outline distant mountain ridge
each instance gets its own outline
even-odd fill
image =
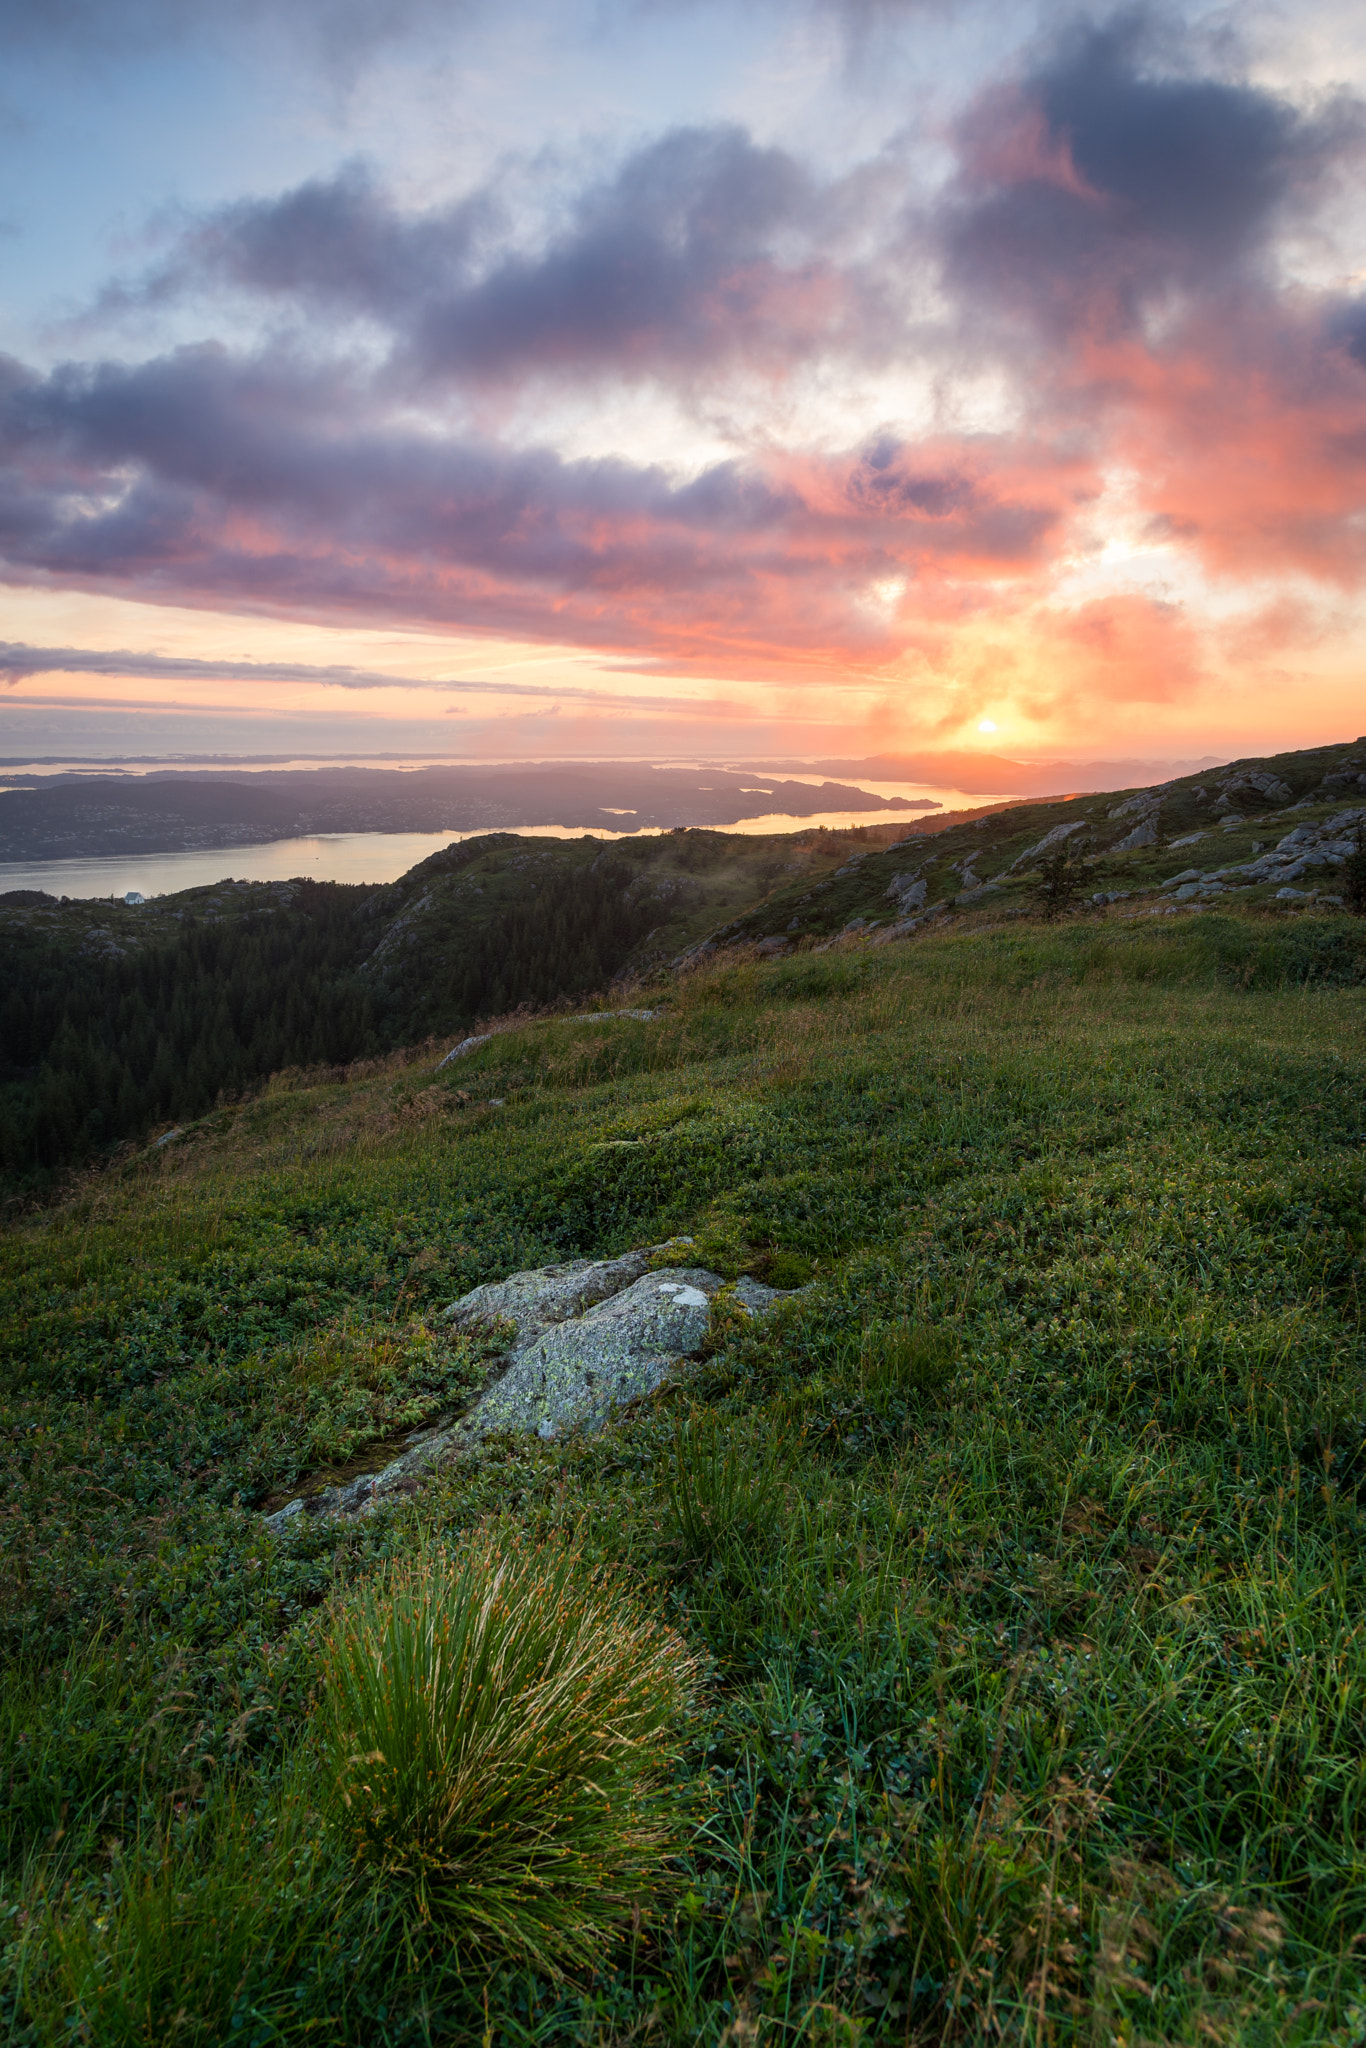
[[[771,764],[777,772],[805,765],[805,771],[874,782],[919,782],[961,791],[965,794],[1043,796],[1087,793],[1162,781],[1179,775],[1213,772],[1221,765],[1221,757],[1209,755],[1193,760],[1052,760],[1034,763],[977,751],[953,750],[898,754],[878,754],[849,759],[822,759],[804,764],[778,759]]]

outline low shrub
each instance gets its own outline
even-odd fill
[[[763,1253],[750,1264],[749,1272],[763,1283],[780,1290],[793,1290],[807,1285],[813,1277],[814,1268],[811,1260],[800,1254],[785,1250],[771,1250]]]
[[[1353,852],[1347,858],[1342,869],[1343,901],[1347,910],[1355,915],[1366,916],[1366,838],[1362,826],[1358,823]]]
[[[665,1860],[677,1840],[678,1793],[669,1776],[696,1679],[696,1661],[670,1629],[644,1612],[620,1581],[589,1569],[573,1544],[530,1545],[505,1526],[485,1525],[454,1549],[436,1544],[367,1583],[336,1605],[321,1651],[323,1739],[330,1766],[331,1816],[359,1863],[406,1895],[415,1914],[475,1953],[512,1953],[547,1968],[595,1956],[606,1937],[660,1884]]]

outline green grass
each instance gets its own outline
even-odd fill
[[[667,985],[656,1024],[531,1022],[460,1063],[459,1084],[396,1064],[347,1084],[300,1078],[8,1233],[0,1246],[5,1688],[1,2026],[5,2040],[455,2043],[834,2042],[1356,2044],[1366,2028],[1366,1582],[1361,1545],[1366,1463],[1366,991],[1300,971],[1335,923],[1210,916],[1160,927],[1035,926],[707,971]],[[661,1710],[658,1742],[683,1745],[658,1794],[683,1827],[578,1922],[588,1947],[556,1970],[424,1920],[402,1858],[356,1856],[325,1745],[341,1640],[377,1642],[433,1593],[432,1558],[573,1556],[610,1579],[647,1643],[677,1635],[702,1674],[694,1715]],[[810,1290],[756,1329],[718,1298],[707,1357],[603,1436],[556,1445],[503,1438],[368,1521],[271,1540],[257,1508],[477,1385],[481,1357],[447,1348],[436,1311],[462,1289],[531,1262],[658,1241],[684,1229],[722,1272],[814,1276]],[[396,1764],[419,1755],[440,1717],[394,1729]]]
[[[782,1433],[756,1442],[752,1431],[738,1434],[719,1423],[713,1411],[703,1410],[675,1422],[673,1442],[662,1463],[658,1486],[666,1540],[671,1539],[681,1562],[696,1566],[765,1548],[778,1521],[785,1482],[790,1481],[792,1460],[789,1442]]]
[[[545,1967],[568,1961],[588,1963],[657,1886],[665,1858],[680,1847],[676,1801],[665,1785],[696,1674],[696,1660],[673,1633],[571,1547],[552,1540],[532,1548],[511,1528],[497,1525],[393,1567],[344,1596],[331,1619],[321,1659],[323,1746],[334,1821],[360,1862],[409,1894],[418,1921],[433,1923],[475,1963],[512,1952]]]

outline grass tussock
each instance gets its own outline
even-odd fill
[[[659,1889],[665,1857],[681,1845],[679,1802],[671,1774],[698,1673],[696,1656],[613,1577],[590,1565],[571,1543],[527,1544],[505,1525],[474,1531],[456,1546],[435,1545],[344,1596],[330,1618],[321,1653],[321,1728],[334,1792],[333,1819],[359,1863],[408,1892],[418,1919],[437,1924],[471,1959],[511,1953],[545,1967],[586,1960]]]

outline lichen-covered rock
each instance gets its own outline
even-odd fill
[[[680,1239],[606,1260],[582,1259],[519,1273],[469,1291],[445,1313],[457,1327],[504,1323],[511,1326],[501,1372],[465,1415],[413,1439],[411,1449],[391,1465],[309,1498],[292,1501],[265,1520],[276,1535],[301,1526],[305,1517],[366,1514],[387,1498],[416,1491],[434,1465],[496,1431],[520,1431],[552,1438],[572,1428],[600,1428],[613,1410],[654,1392],[684,1359],[698,1355],[708,1330],[711,1299],[726,1283],[720,1275],[699,1267],[656,1265],[659,1258],[686,1251],[692,1240]],[[745,1277],[735,1284],[735,1299],[748,1314],[760,1314],[796,1290],[779,1290]]]
[[[711,1297],[724,1283],[719,1276],[703,1269],[681,1267],[646,1273],[617,1293],[599,1299],[581,1313],[554,1322],[540,1334],[516,1347],[509,1368],[457,1427],[456,1440],[473,1441],[496,1430],[514,1429],[552,1437],[573,1426],[600,1426],[612,1408],[655,1391],[681,1359],[699,1352],[706,1334]]]
[[[446,1319],[461,1329],[501,1319],[513,1323],[517,1343],[524,1344],[546,1327],[582,1313],[595,1304],[619,1292],[647,1271],[653,1257],[668,1247],[648,1247],[608,1260],[580,1259],[542,1268],[515,1273],[501,1282],[486,1283],[468,1292],[446,1311]]]
[[[707,1332],[711,1298],[726,1284],[720,1275],[699,1267],[648,1267],[662,1254],[685,1246],[687,1239],[606,1261],[580,1261],[512,1276],[509,1280],[471,1291],[447,1314],[463,1324],[500,1314],[516,1324],[507,1370],[451,1432],[452,1442],[473,1442],[498,1429],[526,1430],[550,1438],[571,1427],[599,1427],[612,1409],[655,1391],[681,1360],[700,1352]],[[746,1277],[735,1285],[736,1299],[749,1314],[762,1313],[785,1294]]]

